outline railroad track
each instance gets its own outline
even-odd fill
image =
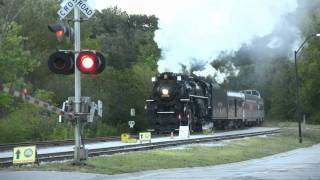
[[[255,136],[271,134],[279,133],[281,129],[275,129],[273,130],[262,131],[260,132],[242,133],[230,135],[224,135],[212,137],[205,137],[189,139],[182,139],[174,140],[159,142],[148,143],[136,144],[127,145],[112,147],[96,149],[89,149],[89,157],[104,155],[109,155],[119,153],[129,152],[136,151],[142,151],[162,148],[190,144],[202,143],[207,142],[212,142],[224,140],[236,139]],[[39,154],[38,157],[39,162],[47,162],[67,160],[73,160],[73,151],[68,151],[66,152],[53,153],[45,154]],[[7,167],[12,165],[12,156],[7,158],[0,158],[0,167]]]
[[[0,150],[2,151],[6,151],[11,150],[15,147],[20,146],[30,146],[34,145],[38,147],[36,148],[42,147],[61,146],[74,144],[74,140],[72,139],[66,139],[68,140],[64,140],[46,141],[40,141],[28,142],[14,143],[4,144],[0,144]],[[88,138],[83,139],[83,140],[85,144],[89,143],[100,142],[114,141],[118,141],[121,139],[117,136],[112,136],[108,137],[104,137]]]

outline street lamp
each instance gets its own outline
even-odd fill
[[[301,112],[300,105],[300,90],[299,86],[300,84],[298,76],[297,56],[297,55],[300,51],[304,45],[310,38],[315,36],[320,37],[320,33],[316,33],[318,34],[312,34],[307,37],[304,42],[300,45],[298,49],[294,51],[295,66],[295,70],[296,88],[296,115],[298,119],[299,123],[299,142],[302,143],[301,123],[301,119],[300,116]]]

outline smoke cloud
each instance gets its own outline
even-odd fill
[[[256,66],[256,74],[252,74],[254,76],[263,74],[264,70],[271,61],[278,58],[286,57],[293,60],[294,52],[305,38],[301,31],[302,28],[306,19],[306,13],[315,9],[320,8],[320,1],[299,1],[297,8],[293,11],[283,15],[270,33],[259,37],[255,37],[248,43],[243,44],[237,51],[240,52],[245,53]],[[308,32],[310,34],[317,32]]]
[[[194,3],[190,3],[194,1],[189,1],[181,7],[177,8],[177,12],[170,22],[162,22],[160,17],[160,25],[161,29],[157,32],[155,40],[163,51],[163,58],[158,62],[160,72],[169,69],[174,72],[178,72],[180,67],[175,64],[183,63],[189,66],[191,58],[203,59],[209,63],[218,56],[221,51],[236,51],[244,44],[250,44],[255,38],[265,36],[273,32],[277,25],[282,23],[284,15],[294,11],[297,7],[297,2],[294,0],[277,1],[251,0],[240,1],[234,0],[220,1],[213,1],[205,0]],[[198,71],[197,75],[212,75],[217,73],[210,65],[206,65],[204,71]],[[272,46],[279,46],[280,40],[274,38]]]
[[[155,41],[162,50],[162,58],[158,63],[160,72],[167,71],[180,72],[182,63],[188,67],[192,66],[192,59],[197,59],[207,63],[203,64],[204,70],[194,72],[199,75],[212,75],[218,73],[208,64],[214,59],[223,51],[230,52],[235,52],[241,48],[245,48],[253,59],[260,62],[265,62],[276,56],[283,55],[291,57],[294,50],[302,40],[300,31],[301,21],[304,13],[309,10],[319,6],[319,0],[283,0],[279,1],[263,0],[188,0],[134,0],[112,0],[104,1],[94,0],[92,4],[98,9],[116,6],[131,14],[141,14],[156,15],[159,19],[159,25],[160,29],[156,31]]]

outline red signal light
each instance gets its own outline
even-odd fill
[[[83,73],[93,73],[95,71],[96,67],[96,59],[95,54],[94,54],[90,52],[88,53],[80,53],[79,55],[78,66],[79,70]]]
[[[57,37],[62,37],[64,35],[64,31],[62,30],[58,30],[60,31],[56,31],[55,33]]]
[[[80,71],[85,74],[98,74],[102,72],[105,67],[105,60],[102,54],[94,51],[83,51],[81,52],[80,52],[78,57],[77,60],[77,66]]]
[[[67,38],[67,40],[71,40],[71,39],[73,36],[73,30],[69,25],[61,24],[50,24],[49,23],[48,28],[51,32],[55,33],[56,37],[57,37],[58,41],[62,41],[65,38]]]

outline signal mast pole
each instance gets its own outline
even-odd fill
[[[76,116],[74,122],[75,120],[75,132],[74,130],[75,136],[74,159],[74,164],[81,164],[81,161],[84,154],[82,153],[84,150],[82,146],[81,137],[81,120],[80,118]],[[75,60],[76,60],[79,54],[80,50],[80,10],[77,6],[74,9],[74,50]],[[81,77],[80,72],[77,67],[76,63],[74,64],[75,68],[75,102],[74,100],[75,107],[75,114],[79,114],[80,113],[81,99]]]
[[[75,73],[75,93],[74,97],[69,97],[67,102],[70,107],[72,104],[74,115],[72,121],[75,127],[74,134],[75,138],[74,155],[74,165],[83,165],[88,156],[88,151],[85,147],[81,139],[81,125],[82,121],[93,122],[96,111],[98,116],[102,118],[102,102],[98,100],[98,104],[91,102],[91,97],[81,97],[81,73],[90,74],[99,74],[105,69],[105,58],[101,53],[94,51],[89,51],[81,52],[80,29],[81,18],[80,13],[80,9],[89,19],[95,12],[85,0],[64,0],[60,5],[61,7],[57,13],[62,21],[73,9],[74,11],[74,34],[71,28],[58,24],[52,24],[48,26],[49,30],[56,33],[58,40],[64,36],[68,35],[70,37],[72,33],[74,35],[74,57],[69,57],[73,55],[68,52],[56,52],[51,55],[48,62],[49,68],[53,73],[67,75]],[[63,61],[63,67],[57,66],[56,63]],[[74,63],[74,68],[69,66]]]

